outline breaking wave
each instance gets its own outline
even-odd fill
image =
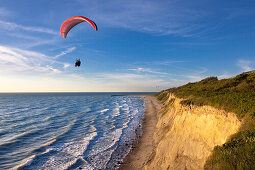
[[[144,101],[141,97],[135,96],[113,96],[105,94],[98,95],[86,94],[81,94],[68,95],[44,94],[19,95],[14,98],[10,96],[0,96],[0,116],[2,121],[0,123],[0,153],[1,157],[0,162],[0,169],[96,169],[116,169],[129,151],[133,143],[141,133],[141,122],[145,107]],[[11,104],[16,102],[16,105]]]

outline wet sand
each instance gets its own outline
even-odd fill
[[[161,107],[161,103],[153,96],[142,96],[146,101],[146,109],[143,121],[143,127],[142,125],[143,133],[143,134],[137,141],[133,146],[131,150],[124,160],[123,164],[121,165],[119,169],[122,170],[139,170],[143,168],[146,163],[149,159],[151,154],[152,154],[154,148],[153,137],[154,131],[156,128],[157,118],[157,114]]]

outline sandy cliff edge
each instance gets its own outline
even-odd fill
[[[160,111],[158,115],[158,121],[156,126],[157,128],[154,134],[154,139],[155,147],[154,151],[151,155],[151,157],[144,167],[145,170],[160,169],[203,169],[205,163],[215,146],[224,144],[231,135],[237,132],[241,125],[241,122],[239,121],[234,113],[228,112],[209,106],[185,106],[180,103],[182,99],[176,98],[173,94],[169,94],[167,99]]]

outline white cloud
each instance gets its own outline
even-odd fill
[[[127,70],[138,72],[150,73],[154,74],[169,75],[170,75],[170,73],[162,72],[155,71],[149,68],[145,68],[139,67],[138,68],[130,69]]]
[[[31,70],[33,74],[35,72],[48,73],[60,73],[61,71],[50,64],[55,63],[60,65],[64,65],[60,67],[68,68],[68,64],[67,63],[63,63],[53,60],[52,57],[48,56],[44,54],[33,51],[25,50],[17,48],[2,46],[0,46],[0,68],[1,68],[0,72],[22,72],[20,71],[27,72],[31,72]]]
[[[200,70],[199,70],[193,72],[199,74],[203,74],[209,71],[208,70],[208,69],[204,67],[201,67]]]
[[[63,63],[56,60],[56,58],[34,51],[5,46],[0,46],[0,76],[5,78],[5,83],[0,86],[2,91],[158,91],[181,84],[177,81],[174,81],[160,77],[159,74],[165,75],[166,73],[159,72],[146,68],[138,68],[128,71],[134,71],[134,73],[125,72],[121,73],[114,73],[116,72],[108,73],[104,72],[96,73],[85,73],[81,74],[68,71],[63,71],[71,65],[68,63]],[[70,48],[64,51],[71,51],[75,48]],[[19,87],[14,86],[9,84],[19,84]],[[142,74],[144,73],[152,73],[150,74]],[[9,75],[9,79],[7,75]]]
[[[99,84],[103,84],[104,91],[159,91],[176,85],[176,82],[172,82],[169,80],[165,80],[154,75],[143,75],[139,74],[121,73],[96,73],[98,74],[93,74],[93,78],[95,83]]]
[[[38,38],[36,39],[34,40],[36,41],[31,42],[33,41],[28,41],[24,43],[20,44],[20,47],[28,49],[29,48],[30,48],[42,45],[48,44],[52,44],[56,43],[56,39],[47,39],[45,40]]]
[[[187,75],[188,81],[191,82],[196,82],[201,80],[205,78],[207,76],[195,75]]]
[[[31,31],[36,32],[45,33],[53,35],[57,35],[59,34],[55,31],[47,28],[37,27],[25,26],[17,24],[12,22],[8,22],[6,21],[0,20],[0,28],[11,31],[18,30]]]
[[[166,61],[159,62],[155,62],[152,64],[159,65],[170,65],[178,63],[183,63],[187,61],[175,60],[168,60]]]
[[[7,16],[11,15],[11,12],[10,11],[5,9],[6,8],[0,8],[0,16]]]
[[[49,38],[44,36],[43,37],[33,36],[19,32],[13,31],[7,31],[6,34],[7,36],[14,37],[15,39],[15,45],[18,48],[27,49],[38,46],[48,44],[56,44],[56,42],[58,39],[55,35],[53,38]],[[5,46],[8,43],[9,43],[10,42],[6,42],[5,41]],[[12,42],[13,44],[14,41],[10,41],[11,44]],[[11,46],[13,45],[9,45]]]
[[[240,59],[239,61],[238,59],[237,66],[239,66],[242,70],[243,71],[245,72],[250,71],[254,69],[253,62],[248,60]]]
[[[130,79],[143,79],[144,77],[144,75],[137,74],[123,73],[101,73],[103,74],[98,74],[97,77],[99,77],[103,79],[114,80],[120,81]]]
[[[54,74],[37,76],[30,74],[23,75],[9,74],[0,74],[1,83],[0,86],[0,92],[75,92],[73,91],[80,92],[95,92],[95,91],[99,92],[130,91],[158,91],[171,87],[172,83],[161,79],[157,79],[150,77],[136,78],[132,78],[133,76],[129,75],[125,75],[126,73],[119,74],[115,75],[111,74],[106,78],[100,77],[100,75],[93,75],[93,77],[89,77],[88,75],[84,75],[80,76],[76,74],[64,74],[62,73],[57,75]],[[119,79],[121,75],[122,79]]]
[[[159,3],[157,1],[145,0],[130,0],[125,2],[116,0],[113,0],[106,3],[101,3],[103,2],[95,0],[93,1],[89,1],[77,0],[81,4],[79,9],[83,10],[85,9],[96,21],[105,23],[106,25],[125,28],[141,32],[145,32],[149,33],[162,35],[169,34],[185,36],[189,36],[197,34],[205,26],[201,24],[197,24],[199,19],[203,18],[205,13],[197,10],[191,10],[190,7],[184,5],[176,1],[166,1]]]
[[[64,64],[63,68],[65,69],[71,66],[70,65],[69,63],[64,63]]]
[[[145,65],[147,66],[148,65],[152,66],[151,65],[155,66],[158,65],[162,66],[161,65],[163,66],[174,65],[178,63],[184,63],[188,61],[178,60],[153,60],[155,61],[149,61],[140,63],[136,63],[136,64]]]
[[[218,79],[225,79],[230,78],[234,76],[234,74],[224,73],[222,74],[218,76],[217,75]]]
[[[59,57],[67,54],[70,53],[76,49],[76,47],[71,47],[66,50],[61,52],[55,56],[54,57],[54,58],[58,58]]]

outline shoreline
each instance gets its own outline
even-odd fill
[[[157,114],[161,107],[161,103],[155,98],[157,97],[147,95],[143,95],[140,97],[143,97],[146,102],[146,109],[144,115],[144,117],[142,123],[142,128],[143,132],[141,137],[136,140],[138,141],[135,142],[127,156],[124,158],[123,162],[119,168],[119,170],[129,170],[142,169],[144,166],[148,161],[150,157],[153,152],[154,147],[154,143],[153,136],[156,128],[157,120]]]

